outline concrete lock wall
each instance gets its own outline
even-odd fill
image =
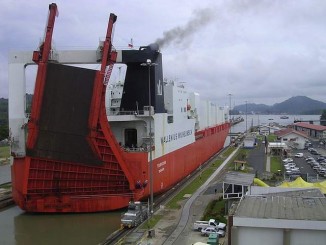
[[[261,228],[241,227],[233,227],[232,230],[232,245],[262,245],[260,244],[269,245],[279,245],[283,244],[283,230],[281,229],[271,229]]]
[[[259,245],[263,243],[265,245],[305,245],[309,244],[320,245],[324,245],[326,240],[326,232],[321,230],[320,231],[314,230],[303,230],[279,229],[247,227],[232,227],[232,245]]]
[[[290,241],[289,245],[305,245],[309,244],[320,245],[325,245],[326,241],[326,232],[321,230],[320,231],[314,230],[291,230],[290,233]]]

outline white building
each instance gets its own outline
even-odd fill
[[[293,129],[289,128],[283,130],[277,131],[275,133],[280,141],[283,143],[285,143],[288,147],[298,149],[304,149],[306,140],[309,139],[308,135],[303,132],[297,131]]]
[[[288,145],[283,142],[268,142],[267,149],[267,153],[271,155],[279,155],[281,156],[284,152],[288,150]]]
[[[229,217],[229,223],[234,224],[229,230],[229,245],[258,245],[262,244],[267,245],[305,245],[309,244],[318,245],[324,245],[326,242],[326,199],[319,189],[299,189],[263,187],[255,187],[265,191],[256,192],[250,189],[251,194],[243,196],[239,203],[233,216]]]
[[[275,126],[266,125],[262,125],[260,126],[259,127],[259,134],[261,135],[265,135],[274,134],[274,132],[280,130],[280,128]]]
[[[252,135],[246,135],[243,141],[243,148],[254,148],[256,143],[256,137]]]

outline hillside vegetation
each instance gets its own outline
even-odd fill
[[[262,104],[249,103],[245,105],[234,106],[234,111],[249,112],[264,114],[292,114],[301,115],[299,114],[311,115],[313,114],[320,115],[325,108],[326,110],[326,103],[320,101],[314,100],[305,96],[296,96],[279,103],[277,103],[271,106],[266,105]]]

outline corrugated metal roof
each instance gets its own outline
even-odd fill
[[[299,188],[287,187],[289,188],[283,187],[267,187],[255,186],[251,186],[248,195],[259,196],[257,195],[272,196],[278,195],[276,196],[301,197],[324,197],[324,196],[320,189],[316,188],[310,188],[312,187],[306,188]]]
[[[322,131],[326,130],[326,126],[312,124],[308,123],[300,122],[299,123],[295,123],[294,125],[299,126],[304,128],[313,129],[318,131]]]
[[[308,138],[308,136],[305,132],[299,131],[289,128],[286,129],[282,130],[281,130],[274,132],[274,134],[280,137],[282,137],[292,133],[295,134],[299,135],[305,138]]]
[[[234,216],[243,217],[257,218],[264,219],[279,219],[302,220],[326,221],[326,197],[306,197],[278,196],[272,195],[274,196],[244,196],[240,202],[238,207]]]
[[[227,172],[225,176],[223,182],[230,184],[243,185],[244,185],[248,186],[252,184],[255,176],[255,174],[251,174],[238,172],[232,171],[234,172]]]

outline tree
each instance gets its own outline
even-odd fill
[[[320,123],[321,125],[326,126],[326,110],[324,110],[323,109],[322,114],[320,117]]]
[[[9,132],[8,125],[0,125],[0,141],[8,138],[9,134]]]

